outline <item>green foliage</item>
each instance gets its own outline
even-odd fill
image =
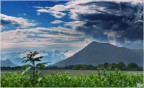
[[[37,51],[33,52],[28,53],[25,57],[22,58],[27,58],[23,61],[21,62],[25,63],[29,61],[32,63],[32,62],[37,61],[42,61],[40,60],[44,57],[42,55],[41,57]]]
[[[22,58],[27,58],[21,63],[25,63],[29,61],[31,63],[27,65],[25,65],[23,69],[24,69],[22,73],[21,74],[21,75],[25,75],[29,77],[29,80],[31,80],[31,84],[30,85],[34,86],[40,82],[42,78],[43,75],[41,73],[38,69],[39,68],[45,68],[45,65],[48,63],[39,63],[35,65],[36,60],[37,61],[42,61],[40,60],[44,57],[42,56],[36,51],[35,52],[31,52],[29,53],[24,57]]]
[[[44,63],[38,63],[36,66],[36,68],[40,68],[41,69],[47,67],[45,65],[51,62],[46,62]]]
[[[35,78],[37,78],[37,82],[34,86],[32,80],[29,75],[25,74],[23,75],[15,73],[3,73],[1,76],[1,86],[4,87],[38,87],[136,87],[137,85],[141,85],[143,82],[143,74],[141,73],[136,73],[138,74],[132,73],[130,73],[122,72],[117,69],[116,68],[114,72],[110,72],[106,70],[99,70],[98,73],[91,73],[87,75],[84,75],[80,73],[79,75],[75,75],[68,73],[57,73],[46,75],[42,75],[41,74],[35,75]],[[38,71],[37,73],[39,73]]]
[[[121,70],[125,70],[126,68],[125,64],[123,62],[119,62],[117,65],[117,69],[118,68]]]
[[[129,71],[130,70],[134,70],[139,69],[139,66],[137,64],[133,63],[129,63],[128,66]]]
[[[106,63],[98,65],[99,66],[89,65],[83,64],[71,65],[63,67],[51,66],[43,67],[43,65],[38,66],[39,69],[48,70],[60,70],[65,69],[68,70],[66,69],[71,70],[96,70],[98,68],[103,70],[104,69],[115,70],[113,69],[118,68],[120,70],[127,71],[131,70],[129,71],[143,71],[143,67],[139,66],[138,65],[134,63],[129,63],[127,66],[122,62],[118,63],[117,64],[115,63],[109,64],[111,63]],[[1,70],[19,70],[23,67],[21,66],[18,66],[14,67],[1,67]]]

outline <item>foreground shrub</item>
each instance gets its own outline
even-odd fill
[[[93,73],[86,75],[81,74],[77,75],[73,75],[69,73],[55,73],[50,75],[40,76],[42,77],[41,81],[37,83],[34,85],[32,81],[28,75],[23,75],[15,73],[5,73],[1,75],[1,86],[4,87],[30,87],[35,86],[40,87],[136,87],[138,85],[140,86],[143,82],[143,74],[141,73],[131,73],[121,72],[117,70],[116,70],[113,72],[109,72],[105,70],[101,72],[99,72],[96,74]]]

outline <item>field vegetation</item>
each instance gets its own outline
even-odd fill
[[[87,75],[82,74],[80,73],[76,75],[68,73],[56,73],[44,75],[41,74],[41,77],[34,75],[38,78],[35,79],[35,84],[34,82],[28,74],[23,75],[16,73],[8,73],[2,74],[1,78],[2,82],[2,84],[1,82],[2,87],[30,87],[34,86],[39,87],[136,87],[137,85],[141,85],[143,82],[143,74],[141,73],[134,74],[130,73],[122,72],[118,70],[113,71],[115,72],[111,72],[104,70],[102,72],[100,71],[96,73],[90,73]]]
[[[38,55],[39,53],[35,51],[36,52],[31,52],[24,57],[25,58],[27,58],[22,62],[27,63],[25,62],[30,62],[30,64],[26,65],[23,67],[23,71],[20,73],[17,72],[11,73],[6,72],[1,74],[1,86],[4,87],[143,87],[143,73],[132,73],[122,72],[116,68],[115,67],[113,72],[110,66],[106,69],[105,68],[101,69],[102,68],[97,67],[97,72],[95,73],[91,72],[86,74],[81,73],[81,72],[77,74],[74,74],[66,72],[59,73],[59,72],[48,74],[50,73],[41,72],[40,69],[44,69],[45,68],[45,64],[48,64],[46,63],[39,63],[35,64],[36,61],[41,61],[42,58],[43,57]],[[106,63],[104,66],[107,65]]]

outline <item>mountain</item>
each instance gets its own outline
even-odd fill
[[[15,64],[8,59],[4,60],[1,60],[1,67],[9,67],[7,66],[12,67],[17,66]]]
[[[26,50],[16,51],[18,50],[14,51],[6,52],[9,50],[5,51],[3,49],[3,51],[0,55],[1,55],[0,59],[4,59],[4,60],[8,59],[15,63],[16,66],[21,66],[26,64],[24,63],[21,62],[24,60],[23,58],[27,53],[35,51],[33,50]],[[64,54],[63,51],[57,50],[52,50],[54,51],[50,50],[49,51],[47,50],[39,50],[38,52],[43,56],[45,57],[43,57],[41,62],[51,62],[49,65],[53,64],[67,58]]]
[[[123,47],[119,47],[112,45],[108,43],[103,43],[93,42],[91,43],[81,50],[72,56],[66,59],[55,64],[53,65],[58,66],[64,66],[80,64],[86,64],[95,65],[104,64],[105,62],[112,63],[124,62],[126,64],[131,63],[135,63],[141,66],[142,66],[143,62],[143,54],[141,50],[141,52],[137,50],[125,48]]]

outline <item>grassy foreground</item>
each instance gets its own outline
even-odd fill
[[[104,72],[93,73],[87,74],[89,75],[84,75],[80,73],[79,75],[76,75],[68,73],[55,73],[53,74],[43,75],[41,80],[35,80],[37,81],[34,85],[30,77],[26,75],[22,75],[17,73],[7,73],[1,74],[1,86],[4,87],[30,87],[34,86],[41,87],[137,87],[137,85],[141,85],[143,82],[143,74],[141,73],[134,74],[130,73],[123,72],[117,71],[113,72],[103,71]]]

